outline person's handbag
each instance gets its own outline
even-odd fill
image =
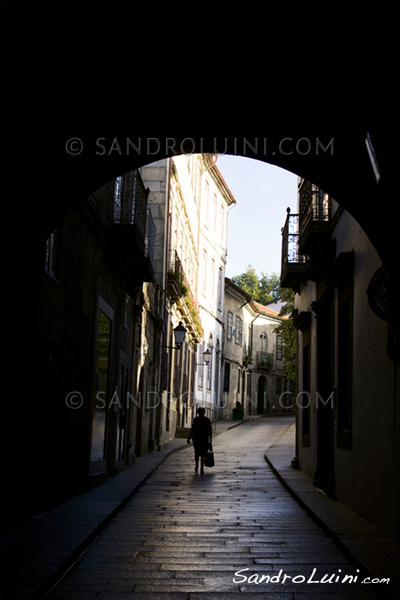
[[[214,455],[212,447],[210,447],[206,455],[205,466],[208,467],[213,467],[215,464]]]

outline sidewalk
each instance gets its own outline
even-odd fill
[[[164,461],[172,453],[189,447],[184,439],[177,438],[167,443],[162,450],[136,459],[136,464],[87,494],[82,494],[50,512],[33,520],[8,536],[1,541],[2,599],[9,600],[41,599],[73,565]],[[265,459],[276,475],[304,510],[322,527],[324,531],[356,565],[377,578],[391,578],[390,587],[393,598],[400,599],[400,561],[396,542],[338,502],[325,496],[314,487],[310,479],[300,471],[291,468],[291,461],[294,455],[295,425],[286,428],[284,434],[267,449]],[[217,422],[215,435],[219,435],[232,428],[260,417],[254,416],[241,421],[226,420]]]
[[[295,423],[266,452],[265,459],[283,485],[303,508],[352,562],[364,573],[372,578],[390,578],[390,584],[379,585],[384,597],[400,599],[400,562],[399,547],[395,540],[339,502],[326,496],[314,486],[310,478],[300,471],[291,468],[291,461],[295,453]],[[373,585],[375,592],[378,585]]]
[[[145,483],[170,454],[189,447],[185,439],[175,438],[164,445],[163,450],[137,458],[134,465],[93,490],[72,499],[48,513],[34,519],[6,537],[1,542],[1,574],[2,584],[1,597],[7,600],[41,599],[47,593],[96,539],[102,531]],[[249,417],[242,421],[225,420],[217,422],[213,435],[218,435],[253,418]]]

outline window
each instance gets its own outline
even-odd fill
[[[213,258],[211,261],[211,298],[214,299],[215,295],[215,261]]]
[[[260,336],[260,346],[261,352],[267,352],[268,350],[268,337],[266,333],[262,333]]]
[[[236,344],[242,345],[242,335],[243,331],[242,330],[243,326],[243,322],[241,318],[237,316],[236,319],[236,328],[235,332],[236,340]]]
[[[214,194],[213,199],[213,216],[212,214],[213,222],[213,231],[214,235],[216,234],[217,226],[218,215],[217,202],[217,198],[216,194]]]
[[[202,292],[204,296],[206,296],[207,288],[207,252],[204,248],[203,253],[203,263],[202,268],[203,266],[202,273]]]
[[[46,243],[45,268],[46,272],[53,277],[56,278],[58,274],[58,231],[56,228],[47,240]]]
[[[222,243],[224,239],[225,224],[224,223],[224,206],[225,205],[221,204],[220,209],[220,239]]]
[[[122,176],[116,178],[114,182],[114,211],[113,209],[114,222],[119,222],[121,217],[121,210],[123,191],[123,180]]]
[[[222,311],[222,292],[223,294],[222,287],[222,267],[220,267],[218,273],[218,310],[221,311]]]
[[[227,340],[231,341],[232,340],[233,330],[233,314],[232,312],[228,312],[227,317]]]
[[[225,362],[224,373],[224,384],[223,389],[224,393],[229,393],[230,387],[230,366],[231,366],[229,362]]]
[[[276,338],[276,359],[279,360],[283,360],[283,342],[281,336],[277,335]]]
[[[114,182],[114,198],[113,217],[114,223],[125,224],[132,224],[134,221],[134,210],[135,206],[134,199],[134,180],[135,176],[133,172],[130,172],[125,175],[118,177]]]
[[[209,200],[210,188],[209,183],[206,179],[205,184],[205,189],[204,208],[204,213],[205,224],[208,225],[209,215]]]
[[[204,383],[204,360],[203,356],[204,350],[204,343],[203,341],[199,347],[199,353],[198,362],[199,366],[198,377],[198,387],[202,388]]]
[[[211,351],[210,359],[208,364],[207,371],[207,389],[210,390],[211,390],[212,379],[213,359],[213,348],[210,344],[209,348]]]

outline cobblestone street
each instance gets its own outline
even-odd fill
[[[272,442],[280,437],[292,422],[284,418],[269,420],[261,418],[225,432],[214,439],[216,466],[201,476],[194,472],[193,447],[188,447],[170,456],[112,522],[71,571],[48,596],[51,600],[123,600],[128,598],[146,600],[219,600],[243,598],[248,592],[254,598],[264,598],[267,591],[274,600],[305,600],[322,598],[328,600],[372,599],[379,597],[373,585],[362,585],[363,574],[347,561],[333,543],[301,508],[276,478],[264,460],[264,453]],[[342,583],[344,576],[358,577],[351,583]]]

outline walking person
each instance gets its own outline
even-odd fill
[[[198,472],[199,464],[199,459],[201,459],[201,474],[204,474],[204,469],[207,452],[212,443],[212,427],[210,419],[205,416],[205,408],[200,406],[197,410],[197,416],[194,420],[192,426],[187,442],[189,444],[192,438],[195,452],[195,471]]]

